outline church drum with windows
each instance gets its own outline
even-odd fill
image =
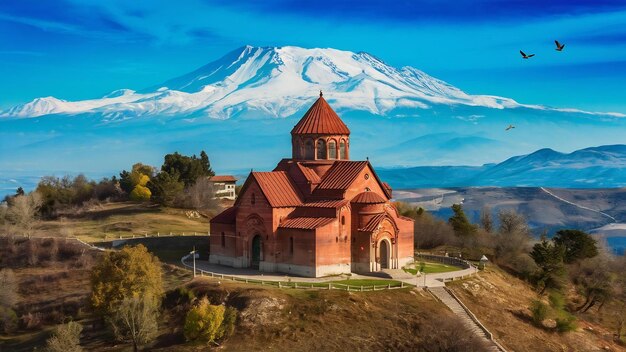
[[[414,231],[413,220],[400,215],[390,200],[392,196],[391,187],[379,179],[369,161],[349,161],[350,131],[321,95],[291,131],[292,158],[281,160],[272,172],[251,172],[244,184],[234,205],[211,219],[210,262],[234,267],[258,269],[267,272],[279,272],[311,277],[350,273],[367,273],[388,269],[398,269],[412,261]]]

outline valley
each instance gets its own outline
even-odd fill
[[[478,222],[481,211],[487,206],[496,218],[498,210],[511,209],[525,216],[537,237],[546,230],[550,234],[560,229],[575,228],[585,230],[605,239],[617,253],[624,252],[624,240],[626,236],[626,189],[575,189],[532,187],[461,187],[459,188],[426,188],[403,190],[394,190],[395,199],[421,207],[446,221],[452,214],[450,207],[454,204],[462,204],[466,213],[471,221]]]

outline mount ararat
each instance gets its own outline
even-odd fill
[[[323,90],[326,99],[351,129],[351,159],[372,159],[375,164],[386,167],[425,165],[481,165],[507,159],[512,155],[528,154],[543,148],[571,151],[595,145],[624,143],[626,116],[618,112],[594,112],[519,103],[512,99],[490,95],[472,95],[412,67],[395,68],[370,54],[328,49],[308,49],[296,47],[257,47],[245,46],[189,73],[143,90],[120,89],[98,99],[71,101],[50,97],[39,98],[0,112],[0,169],[29,175],[54,172],[114,173],[138,161],[159,166],[163,154],[175,151],[191,154],[206,149],[217,172],[272,168],[276,158],[289,156],[290,129]],[[512,131],[503,130],[510,124],[517,126]]]

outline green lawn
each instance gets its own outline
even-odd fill
[[[374,286],[377,286],[377,289],[381,289],[385,286],[398,287],[403,286],[402,282],[396,280],[374,279],[349,279],[347,280],[342,280],[322,282],[289,282],[281,281],[280,283],[281,287],[299,287],[303,288],[308,287],[327,288],[329,284],[336,289],[346,289],[346,285],[350,285],[352,290],[359,289],[362,285],[364,289],[370,289]],[[272,281],[264,281],[264,285],[278,286],[280,282]],[[246,282],[251,283],[260,284],[262,280],[254,279],[250,279]],[[411,287],[411,285],[404,283],[404,287]],[[244,280],[238,279],[239,283]]]
[[[426,274],[437,273],[450,272],[454,271],[461,270],[461,268],[455,266],[432,262],[424,262],[425,264],[424,271]],[[415,275],[417,274],[418,270],[417,268],[403,268],[404,271]],[[419,268],[419,263],[415,265]]]
[[[391,280],[387,280],[365,279],[349,279],[347,280],[332,281],[331,283],[336,284],[341,284],[355,286],[378,286],[391,285],[392,287],[401,285],[401,281]]]

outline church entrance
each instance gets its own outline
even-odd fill
[[[251,267],[255,269],[259,269],[259,267],[261,259],[261,236],[259,235],[255,235],[252,241],[251,260]]]
[[[386,240],[382,240],[380,243],[380,261],[381,269],[388,269],[389,267],[389,249],[388,244]]]

